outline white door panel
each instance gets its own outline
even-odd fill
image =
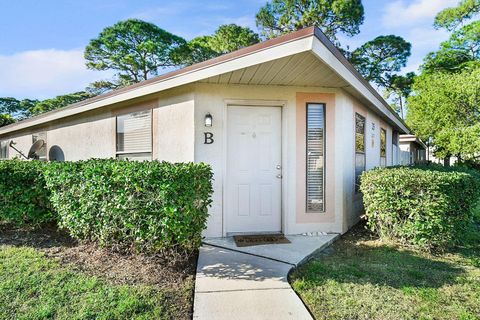
[[[226,212],[226,222],[227,232],[276,232],[281,231],[281,167],[277,168],[281,163],[281,107],[228,106],[227,152],[227,163]]]

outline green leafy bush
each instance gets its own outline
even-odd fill
[[[0,161],[0,221],[22,225],[23,224],[39,224],[52,221],[56,216],[53,212],[49,199],[50,193],[46,188],[43,174],[43,170],[47,163],[36,161],[29,161],[11,160],[9,161]]]
[[[48,187],[51,191],[51,201],[59,216],[59,224],[68,230],[77,239],[98,241],[103,245],[136,251],[149,252],[162,252],[171,251],[188,253],[198,248],[201,242],[201,234],[206,225],[212,190],[212,170],[207,164],[181,163],[175,164],[155,161],[147,162],[137,162],[95,159],[77,162],[52,163],[45,169],[45,177]]]
[[[367,226],[381,237],[390,239],[426,250],[443,249],[456,243],[464,231],[471,222],[473,216],[472,209],[478,200],[480,187],[480,176],[472,170],[447,168],[439,166],[422,166],[420,167],[404,167],[380,168],[365,172],[361,175],[361,189],[366,212]]]
[[[468,160],[464,160],[460,162],[455,163],[455,167],[464,168],[480,171],[480,161],[478,160],[474,160],[470,159]]]

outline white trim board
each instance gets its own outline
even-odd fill
[[[173,74],[155,82],[144,84],[130,90],[113,95],[104,97],[90,103],[71,106],[0,128],[0,135],[6,134],[60,119],[76,115],[103,107],[158,93],[162,91],[199,81],[211,77],[297,54],[310,51],[351,85],[358,94],[371,103],[370,107],[377,113],[386,118],[395,126],[408,133],[409,129],[395,115],[393,111],[386,107],[387,103],[381,100],[373,94],[368,86],[360,81],[354,71],[350,70],[333,53],[313,32],[307,36],[303,36],[255,50],[221,61],[214,61],[210,64],[182,72]]]

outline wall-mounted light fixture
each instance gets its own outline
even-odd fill
[[[209,113],[208,112],[205,116],[205,127],[211,127],[213,123],[213,118],[211,114]]]

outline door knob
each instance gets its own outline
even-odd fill
[[[276,169],[280,170],[281,169],[281,165],[279,163],[276,167]]]
[[[279,179],[283,178],[282,177],[281,173],[280,175],[279,173],[276,177]]]

